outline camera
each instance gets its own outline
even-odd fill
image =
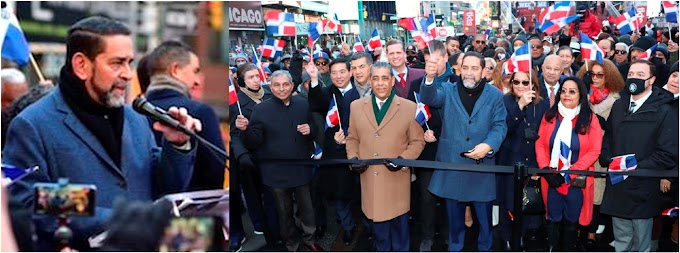
[[[68,216],[93,216],[95,213],[95,206],[96,186],[88,184],[67,184],[68,180],[60,179],[58,183],[36,183],[34,186],[34,213],[41,215]]]
[[[175,217],[171,220],[169,225],[165,229],[158,250],[161,252],[196,252],[219,251],[225,251],[222,227],[223,222],[220,217],[212,216],[189,216],[187,217]]]

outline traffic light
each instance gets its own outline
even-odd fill
[[[223,12],[224,10],[223,6],[223,2],[219,1],[211,1],[207,2],[208,6],[209,18],[209,23],[211,27],[215,30],[222,30],[223,26],[223,22],[224,16]]]

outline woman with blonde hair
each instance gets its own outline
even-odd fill
[[[507,65],[507,60],[500,60],[494,69],[491,75],[489,82],[494,86],[503,92],[504,95],[511,91],[511,86],[510,82],[512,73],[503,74],[503,70]]]
[[[619,93],[623,88],[625,83],[615,64],[608,59],[604,59],[602,65],[596,61],[589,61],[581,67],[576,76],[584,81],[586,85],[590,84],[588,97],[588,101],[592,110],[600,119],[601,126],[608,118],[614,102],[621,97]],[[594,178],[594,188],[593,211],[591,223],[588,227],[588,236],[586,246],[590,250],[595,249],[597,232],[602,233],[604,228],[598,229],[602,223],[599,216],[599,210],[606,184],[606,178]],[[601,167],[599,161],[595,163],[595,171],[607,171],[607,167]]]

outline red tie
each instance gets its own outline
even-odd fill
[[[405,73],[399,73],[398,75],[400,79],[400,85],[405,88],[406,86],[406,82],[404,78]]]

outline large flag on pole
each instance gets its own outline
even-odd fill
[[[638,30],[640,27],[638,26],[639,22],[637,22],[637,14],[635,8],[631,8],[630,10],[615,18],[614,22],[622,35],[625,34]]]
[[[581,32],[580,35],[581,45],[581,54],[584,59],[592,60],[596,61],[600,64],[603,64],[604,54],[601,48],[591,39],[585,34]]]
[[[296,29],[294,17],[293,13],[286,13],[278,11],[270,11],[265,15],[266,27],[267,32],[274,35],[283,36],[296,36]]]
[[[286,41],[285,40],[281,40],[270,38],[266,38],[268,39],[265,39],[262,46],[261,47],[262,57],[265,57],[276,58],[281,54],[286,43]]]
[[[323,33],[324,26],[323,26],[322,22],[311,22],[309,23],[308,36],[308,48],[312,48],[315,42],[320,38]]]
[[[3,8],[0,13],[0,47],[2,51],[1,56],[16,63],[21,66],[28,64],[30,52],[27,41],[24,34],[12,9],[8,6]]]
[[[563,27],[573,22],[579,18],[578,14],[573,16],[563,18],[547,20],[541,25],[540,30],[545,33],[550,34],[554,33],[558,31]]]
[[[675,1],[662,1],[663,6],[666,17],[666,21],[669,22],[678,23],[678,8],[675,4]]]

